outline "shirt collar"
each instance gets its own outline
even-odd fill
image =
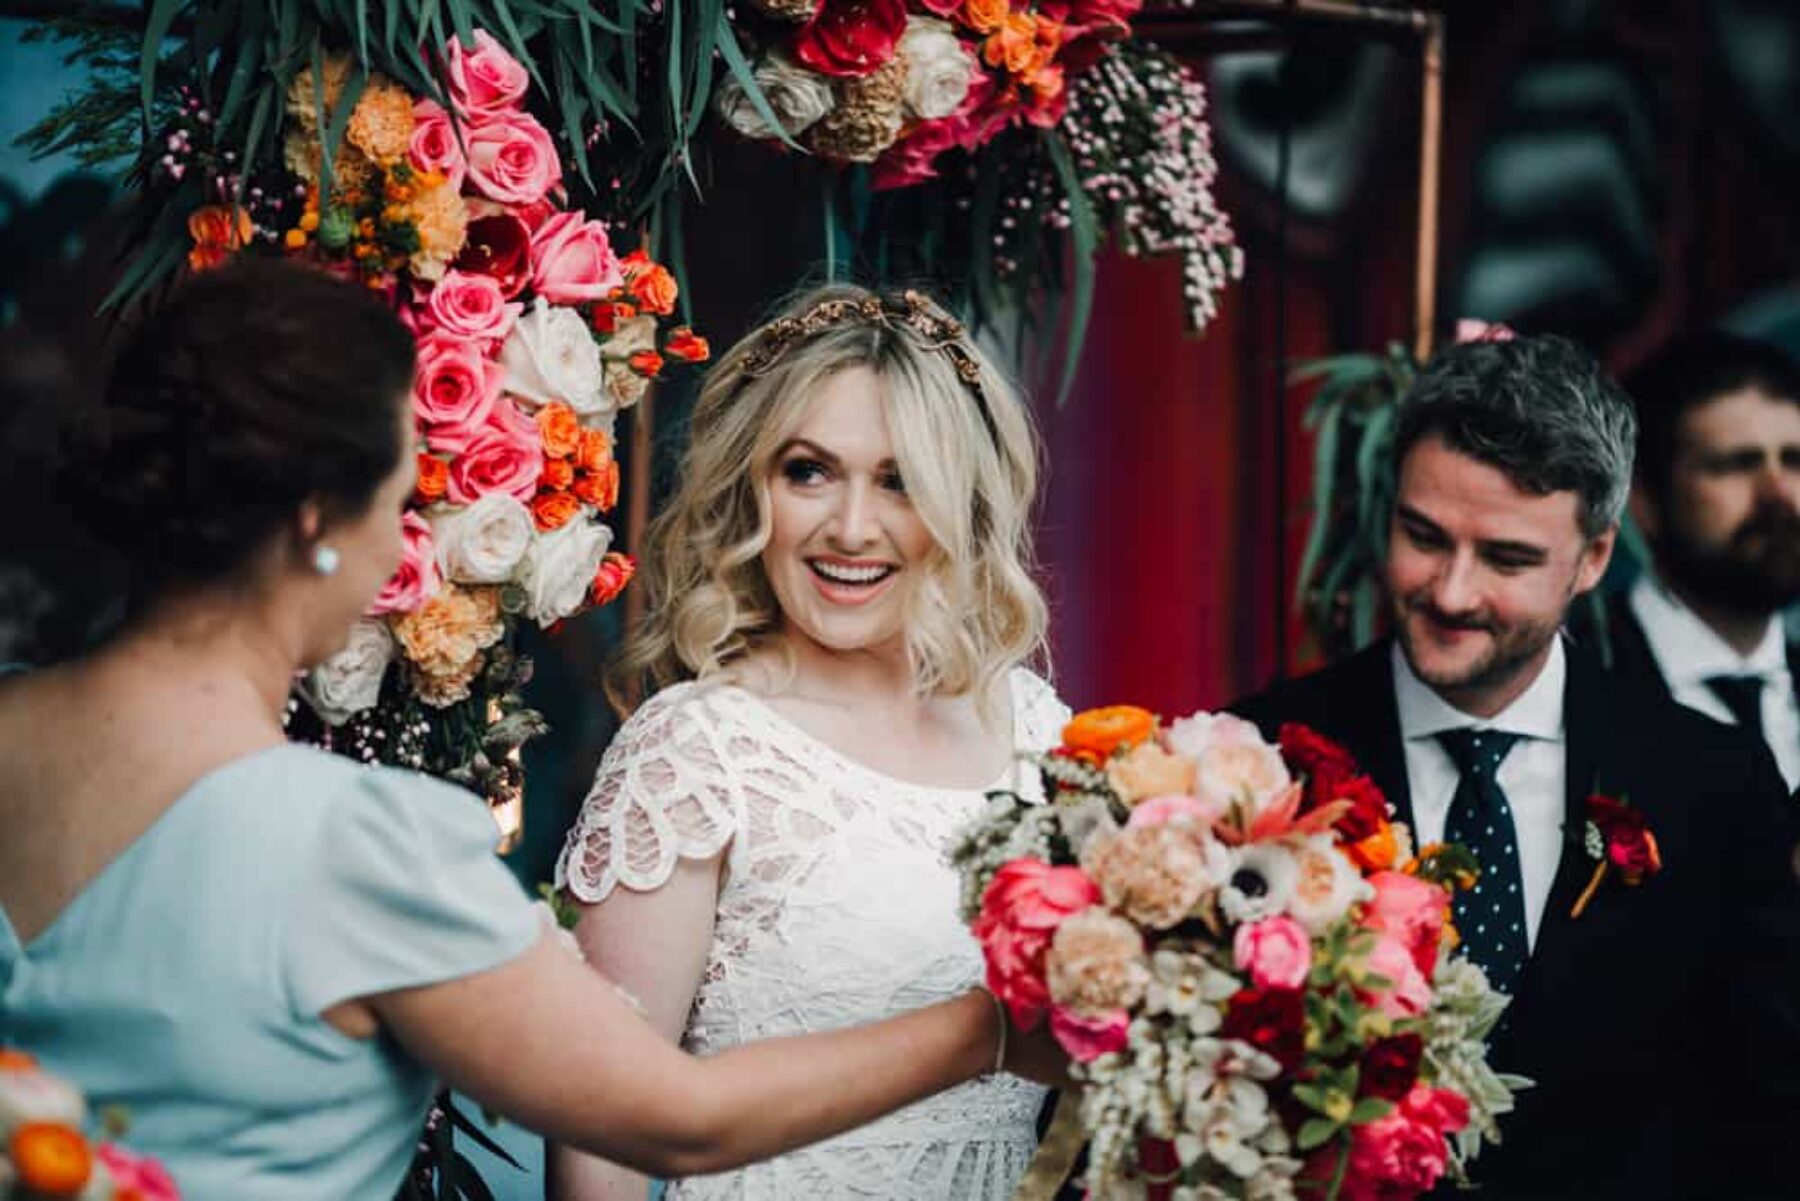
[[[1531,685],[1501,712],[1490,719],[1481,719],[1458,710],[1414,674],[1397,640],[1391,650],[1397,704],[1402,736],[1407,741],[1433,737],[1447,730],[1469,728],[1507,732],[1528,738],[1560,743],[1563,739],[1564,694],[1568,668],[1560,635],[1553,642],[1548,659]]]
[[[1711,676],[1751,674],[1773,679],[1787,674],[1784,630],[1778,616],[1772,616],[1762,640],[1748,656],[1740,655],[1666,587],[1654,573],[1647,568],[1633,587],[1628,602],[1643,629],[1655,660],[1671,687],[1702,682]]]

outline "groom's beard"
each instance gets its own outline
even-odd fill
[[[1683,530],[1672,529],[1656,545],[1658,569],[1669,583],[1699,606],[1746,616],[1764,616],[1800,599],[1800,513],[1780,501],[1766,501],[1755,509],[1722,544],[1704,545],[1686,537]]]
[[[1424,593],[1394,598],[1395,634],[1408,664],[1419,680],[1451,700],[1471,692],[1484,692],[1504,686],[1528,669],[1558,633],[1561,622],[1504,622],[1489,613],[1445,614]],[[1434,625],[1486,636],[1464,655],[1452,657],[1432,649],[1429,628]]]

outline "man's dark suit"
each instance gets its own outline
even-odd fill
[[[1503,1145],[1485,1150],[1472,1169],[1482,1198],[1512,1201],[1800,1197],[1800,906],[1781,809],[1787,795],[1765,748],[1736,731],[1665,701],[1615,689],[1595,663],[1571,648],[1565,706],[1568,793],[1563,854],[1505,1036],[1493,1047],[1493,1065],[1537,1081],[1502,1125]],[[1346,745],[1409,825],[1412,817],[1388,641],[1337,665],[1232,706],[1273,737],[1283,722],[1301,722]],[[1609,880],[1578,921],[1569,914],[1594,865],[1579,845],[1582,800],[1593,791],[1624,797],[1645,813],[1661,849],[1665,870],[1634,889]]]
[[[1621,687],[1631,693],[1641,689],[1648,693],[1672,700],[1672,694],[1650,647],[1646,634],[1629,605],[1626,594],[1617,594],[1607,599],[1605,609],[1607,638],[1611,651],[1613,672],[1618,678]],[[1786,645],[1786,659],[1795,685],[1796,697],[1800,701],[1800,645],[1789,641]]]

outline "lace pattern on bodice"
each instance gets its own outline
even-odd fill
[[[684,1046],[705,1054],[756,1039],[838,1028],[891,1016],[960,993],[981,979],[980,951],[957,918],[958,878],[944,859],[951,837],[985,805],[983,792],[912,785],[863,767],[814,739],[751,694],[730,686],[682,684],[659,693],[632,716],[609,751],[557,867],[557,882],[585,901],[601,901],[618,885],[642,891],[665,883],[679,857],[706,858],[728,847],[709,961],[685,1031]],[[671,1198],[910,1197],[1005,1198],[1035,1150],[1034,1121],[1044,1090],[1009,1076],[971,1082],[841,1137],[746,1170],[675,1183]],[[1068,713],[1045,683],[1020,670],[1011,677],[1014,743],[1021,748],[1048,747]],[[1035,795],[1035,773],[1017,767],[997,784]]]

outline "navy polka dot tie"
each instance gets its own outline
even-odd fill
[[[1459,769],[1460,779],[1446,822],[1445,841],[1464,845],[1474,855],[1481,872],[1475,888],[1454,894],[1452,908],[1464,955],[1483,969],[1495,990],[1514,996],[1528,953],[1525,909],[1516,832],[1511,810],[1496,774],[1519,735],[1461,728],[1436,735]]]

